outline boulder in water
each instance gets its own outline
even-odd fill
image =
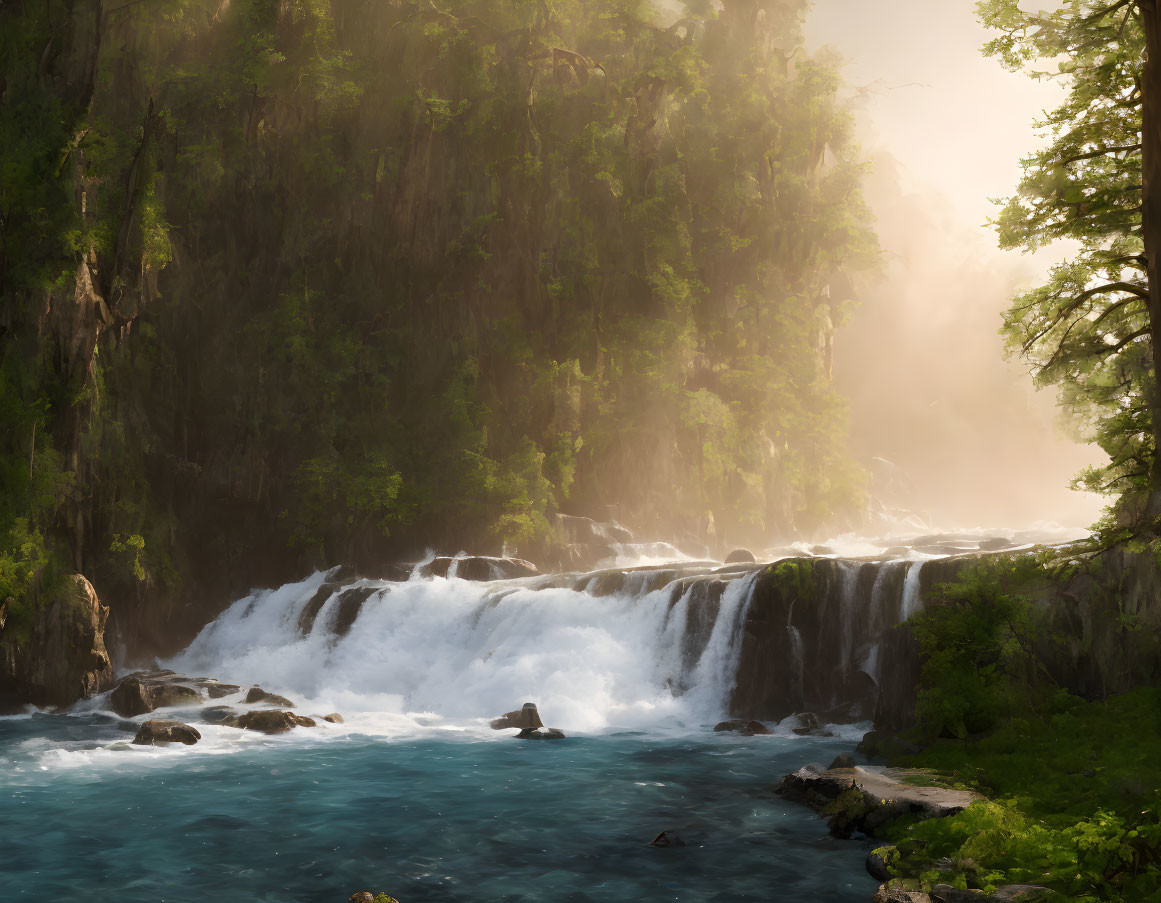
[[[554,728],[541,728],[539,729],[523,729],[517,735],[517,739],[553,740],[566,738],[562,730]]]
[[[823,731],[818,716],[811,712],[804,712],[793,715],[792,718],[797,722],[797,726],[792,728],[793,733],[800,736],[805,736],[809,735],[822,736],[828,735],[829,732]]]
[[[736,719],[721,722],[714,726],[714,732],[735,732],[745,736],[768,735],[773,732],[763,724],[755,720]]]
[[[213,706],[201,710],[199,714],[202,721],[206,723],[215,724],[224,723],[230,719],[237,716],[236,710],[228,706]]]
[[[124,717],[131,717],[151,712],[158,708],[197,702],[203,698],[197,688],[189,683],[189,679],[170,671],[137,672],[124,678],[116,684],[109,697],[112,710]]]
[[[857,760],[850,753],[840,753],[830,764],[829,769],[844,768],[853,768],[857,767]]]
[[[188,745],[193,745],[201,739],[201,734],[193,727],[177,720],[150,720],[143,723],[132,742],[138,745],[155,745],[176,742]]]
[[[224,725],[271,734],[275,734],[287,732],[297,726],[310,727],[318,726],[313,719],[289,711],[271,710],[252,710],[234,718],[229,718],[222,722]]]
[[[747,549],[741,548],[730,552],[725,559],[725,564],[744,563],[755,563],[756,559],[752,552]]]
[[[682,847],[686,845],[680,836],[674,832],[666,831],[661,831],[647,844],[651,846],[663,848],[678,847]]]
[[[283,707],[293,707],[295,703],[284,697],[264,690],[259,686],[255,685],[250,688],[244,700],[246,704],[258,704],[258,703]]]
[[[522,730],[538,729],[544,726],[534,703],[529,702],[524,704],[521,710],[509,712],[491,721],[490,726],[494,729],[499,730],[509,728],[516,728]]]
[[[348,900],[348,903],[374,903],[375,895],[370,892],[365,891],[361,892],[357,892],[351,895]]]
[[[343,716],[338,713],[329,713],[331,714],[324,715],[321,720],[331,723],[340,724],[345,723]]]

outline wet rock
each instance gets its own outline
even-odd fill
[[[1029,896],[1048,892],[1048,888],[1042,886],[1032,885],[1016,884],[997,887],[988,899],[994,903],[1009,903]]]
[[[905,889],[901,887],[893,887],[887,884],[883,884],[878,889],[873,898],[873,903],[931,903],[931,897],[922,891]]]
[[[186,678],[171,671],[137,672],[127,676],[117,683],[110,695],[110,706],[116,713],[124,717],[130,717],[151,712],[159,708],[200,702],[203,697],[201,692]]]
[[[307,636],[312,632],[314,624],[321,609],[334,593],[341,588],[340,584],[328,582],[322,585],[303,609],[299,616],[298,627],[300,635]]]
[[[824,545],[815,545],[811,547],[810,553],[814,556],[826,556],[836,554],[832,547]]]
[[[841,768],[855,768],[858,764],[856,759],[850,753],[840,753],[832,762],[829,767],[830,770]]]
[[[214,706],[200,710],[199,716],[203,722],[211,724],[219,724],[227,721],[238,714],[236,710],[228,706]]]
[[[518,739],[551,740],[564,739],[565,735],[562,730],[554,728],[541,728],[539,729],[523,729],[516,735]]]
[[[879,850],[873,850],[868,854],[865,864],[866,870],[872,877],[881,882],[889,882],[892,876],[888,867],[887,859],[883,852]]]
[[[283,707],[293,707],[295,703],[284,697],[264,690],[259,686],[255,685],[250,688],[244,700],[246,704],[262,704],[273,705]]]
[[[236,685],[221,683],[213,679],[204,678],[199,681],[210,699],[216,699],[231,695],[240,691],[240,686]]]
[[[132,742],[138,745],[155,745],[176,742],[188,745],[193,745],[201,739],[201,734],[193,727],[177,720],[149,720],[142,724]]]
[[[465,580],[484,582],[503,579],[515,579],[539,575],[540,571],[530,562],[521,559],[485,556],[440,556],[421,566],[418,573],[423,577],[454,577]]]
[[[990,897],[981,890],[963,890],[944,884],[933,886],[930,896],[935,903],[985,903]]]
[[[295,726],[312,727],[318,726],[313,719],[287,711],[273,710],[253,710],[236,717],[227,719],[221,723],[226,725],[269,734],[283,733],[292,730]]]
[[[356,892],[349,897],[348,903],[374,903],[375,894],[365,891],[363,892]]]
[[[343,716],[338,713],[332,713],[322,716],[322,720],[331,723],[340,724],[345,723]]]
[[[981,541],[978,545],[980,550],[989,552],[998,551],[1009,549],[1014,547],[1014,543],[1006,539],[1000,538],[992,538]]]
[[[741,548],[730,552],[725,559],[725,564],[746,563],[755,563],[756,559],[752,552],[747,549]]]
[[[648,845],[661,848],[680,847],[687,846],[678,834],[670,831],[661,831],[650,841]]]
[[[50,590],[42,590],[35,599],[26,635],[21,642],[4,642],[3,630],[7,622],[11,600],[0,599],[0,710],[17,709],[26,703],[63,706],[104,691],[113,683],[113,669],[106,649],[104,632],[110,609],[102,604],[89,581],[79,573],[64,578]]]
[[[372,586],[362,586],[347,589],[342,591],[339,597],[331,629],[335,636],[346,636],[357,619],[366,600],[377,592],[377,588]]]
[[[491,721],[490,726],[497,730],[511,728],[515,728],[523,730],[540,728],[544,726],[540,718],[536,705],[530,702],[524,704],[521,710],[509,712]]]
[[[824,735],[818,716],[811,712],[796,713],[792,718],[796,721],[797,726],[792,728],[793,733],[800,736],[815,735]]]
[[[773,732],[763,724],[755,720],[736,719],[718,723],[714,728],[714,732],[735,732],[745,736],[768,735]]]

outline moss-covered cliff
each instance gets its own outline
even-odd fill
[[[801,52],[802,0],[692,4],[676,16],[646,2],[530,3],[315,0],[159,0],[115,5],[98,0],[6,3],[0,11],[0,593],[19,606],[47,561],[87,574],[133,632],[156,643],[203,621],[230,593],[327,561],[373,562],[436,544],[448,549],[515,543],[526,556],[551,544],[551,512],[608,514],[647,529],[724,544],[845,517],[859,502],[860,476],[843,451],[843,407],[828,381],[832,331],[851,301],[850,280],[875,253],[834,68]]]

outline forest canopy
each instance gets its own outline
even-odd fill
[[[21,597],[53,561],[115,586],[174,595],[195,574],[234,567],[256,579],[266,569],[365,560],[434,546],[549,553],[556,511],[614,517],[643,530],[715,545],[786,536],[853,515],[862,500],[862,474],[846,452],[844,405],[829,381],[833,334],[853,301],[852,277],[874,266],[877,248],[860,190],[861,164],[834,65],[802,50],[803,0],[729,0],[720,9],[697,1],[674,13],[638,0],[532,2],[332,0],[145,0],[141,3],[16,1],[0,11],[0,302],[0,597]]]

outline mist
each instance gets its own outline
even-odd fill
[[[1020,175],[1019,160],[1038,144],[1033,121],[1062,98],[1062,86],[1009,73],[978,51],[990,34],[976,21],[973,3],[934,5],[913,0],[871,6],[847,0],[818,0],[806,25],[811,48],[832,47],[842,56],[864,155],[874,167],[863,188],[876,217],[883,258],[881,278],[860,287],[860,307],[836,338],[835,381],[851,403],[853,440],[858,459],[873,473],[872,494],[880,504],[913,512],[940,528],[988,525],[1023,526],[1046,520],[1079,527],[1095,521],[1107,500],[1068,488],[1075,473],[1102,460],[1101,451],[1068,435],[1052,389],[1037,391],[1021,362],[1005,359],[1000,318],[1015,292],[1032,285],[1069,249],[1056,247],[1032,256],[1001,252],[986,221],[996,208],[990,199],[1013,194]]]

